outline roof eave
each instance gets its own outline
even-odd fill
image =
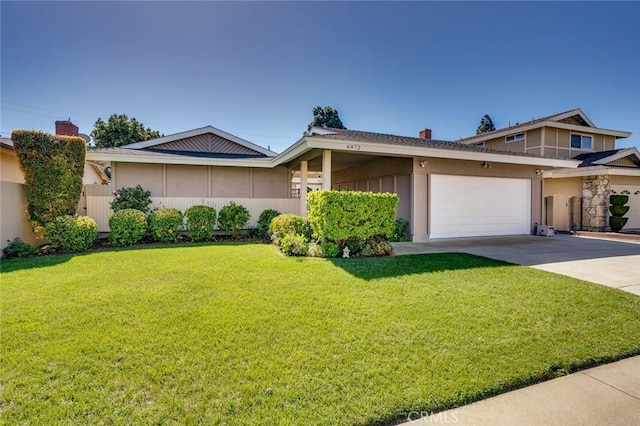
[[[104,163],[113,162],[162,164],[197,165],[222,166],[248,167],[269,168],[274,167],[273,157],[246,159],[213,158],[207,157],[193,157],[178,155],[151,155],[137,154],[133,155],[124,153],[104,153],[87,151],[87,160]]]

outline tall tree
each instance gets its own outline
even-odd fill
[[[320,127],[337,128],[342,129],[346,129],[341,120],[339,116],[338,111],[329,106],[322,107],[318,106],[313,108],[313,118],[310,124],[308,125],[307,130],[310,130],[313,126]]]
[[[485,114],[482,118],[478,127],[477,130],[476,134],[480,134],[488,132],[495,130],[495,128],[494,124],[492,120],[488,114]]]
[[[164,136],[159,132],[146,127],[134,117],[130,118],[125,114],[114,114],[109,117],[108,122],[104,122],[100,117],[96,122],[93,130],[91,134],[96,147],[100,148],[115,147],[148,140]]]

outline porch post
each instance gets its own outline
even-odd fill
[[[331,190],[331,175],[332,171],[331,164],[331,150],[323,150],[322,155],[322,189]]]
[[[308,161],[301,161],[300,166],[301,173],[300,184],[300,216],[306,217],[307,213],[307,206],[306,202],[307,196],[307,185],[308,165]]]

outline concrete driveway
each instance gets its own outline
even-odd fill
[[[564,275],[620,289],[640,296],[640,241],[609,240],[560,234],[553,237],[521,236],[451,239],[436,240],[425,243],[393,243],[397,255],[409,254],[453,252],[463,252],[510,262]]]

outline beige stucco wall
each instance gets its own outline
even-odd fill
[[[640,186],[640,176],[625,176],[609,175],[609,181],[611,185],[619,185]]]
[[[271,169],[262,169],[243,167],[229,167],[182,165],[173,165],[130,163],[117,163],[112,166],[113,179],[112,184],[113,190],[125,187],[132,187],[140,184],[146,189],[151,191],[153,197],[253,198],[290,198],[289,170],[284,166]]]
[[[166,197],[208,197],[208,173],[207,166],[177,165],[166,165]]]
[[[1,200],[0,207],[0,247],[4,249],[8,244],[7,240],[12,240],[17,237],[28,243],[35,244],[41,243],[31,229],[30,224],[26,210],[27,208],[25,189],[23,184],[12,182],[0,182],[0,196]]]
[[[24,178],[16,155],[14,150],[2,146],[0,149],[0,181],[7,182],[24,183]]]
[[[112,187],[114,191],[124,187],[134,187],[139,184],[146,190],[151,191],[151,196],[163,196],[163,183],[164,165],[158,164],[123,163],[120,162],[112,164]]]
[[[572,177],[570,178],[550,178],[544,180],[544,196],[551,196],[557,194],[561,194],[573,197],[582,197],[582,177]]]

